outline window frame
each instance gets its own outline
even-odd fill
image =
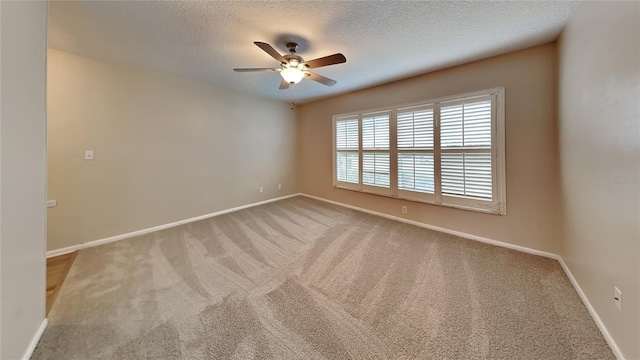
[[[433,145],[432,149],[422,149],[415,147],[402,149],[397,146],[397,131],[395,135],[396,145],[395,152],[396,150],[396,163],[395,167],[396,171],[396,186],[395,193],[397,198],[420,202],[430,203],[435,204],[437,201],[437,191],[439,179],[436,173],[436,168],[435,164],[436,160],[436,150],[437,146],[435,129],[436,117],[436,106],[435,102],[424,102],[416,105],[397,107],[394,108],[394,128],[397,130],[398,126],[397,122],[398,118],[398,113],[428,109],[432,109],[433,123],[433,127],[432,131],[433,135]],[[400,189],[399,184],[399,176],[398,165],[399,155],[403,153],[410,153],[415,154],[420,153],[433,154],[434,170],[434,193],[420,192],[403,189]]]
[[[506,215],[506,171],[505,114],[505,87],[500,87],[492,88],[398,105],[341,114],[332,116],[333,187],[411,201],[500,215]],[[441,177],[441,157],[443,150],[440,146],[440,108],[441,104],[449,105],[456,102],[462,103],[470,99],[487,96],[492,99],[491,153],[492,173],[492,200],[490,201],[470,197],[442,194]],[[399,189],[398,176],[398,157],[400,153],[410,153],[417,151],[404,149],[398,149],[397,142],[397,113],[413,108],[418,109],[424,107],[433,107],[433,151],[427,150],[416,150],[420,152],[432,152],[434,161],[434,194]],[[362,160],[362,118],[369,115],[389,112],[389,148],[390,188],[376,186],[363,185]],[[336,159],[338,151],[336,147],[336,121],[358,118],[358,149],[353,151],[357,151],[359,155],[359,180],[358,184],[346,182],[337,181]],[[464,152],[464,149],[446,149],[443,153]],[[477,151],[487,153],[486,149]]]
[[[343,116],[333,116],[333,133],[332,137],[333,139],[333,180],[334,186],[339,186],[341,188],[353,190],[359,190],[362,181],[361,162],[360,157],[361,159],[361,122],[360,117],[351,115],[347,115]],[[338,152],[350,153],[354,153],[358,154],[358,183],[347,182],[345,181],[338,181],[337,176],[337,160]],[[351,120],[357,120],[358,130],[358,145],[357,149],[352,149],[348,148],[342,149],[337,149],[337,129],[336,125],[338,121],[348,121]]]
[[[359,150],[360,154],[359,157],[360,163],[359,161],[360,186],[361,184],[360,190],[364,192],[380,195],[393,196],[393,178],[391,174],[393,173],[392,166],[392,156],[391,149],[393,145],[391,137],[392,117],[392,111],[384,110],[380,111],[368,112],[359,114]],[[375,117],[379,115],[387,115],[389,123],[388,125],[389,129],[389,149],[379,149],[375,148],[369,149],[365,149],[362,143],[363,137],[363,119]],[[389,153],[389,173],[390,183],[388,188],[381,186],[365,184],[363,179],[364,173],[363,169],[364,165],[364,153]]]

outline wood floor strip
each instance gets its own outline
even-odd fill
[[[63,283],[77,255],[78,251],[76,251],[71,253],[58,256],[47,259],[47,270],[46,293],[46,314],[48,314],[55,302],[56,298]]]

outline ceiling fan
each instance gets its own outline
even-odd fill
[[[288,42],[286,45],[291,54],[289,55],[280,55],[273,47],[266,43],[262,42],[253,42],[260,48],[280,63],[281,68],[234,68],[233,70],[237,72],[261,72],[266,71],[279,72],[282,77],[282,81],[280,85],[279,89],[287,89],[290,85],[299,83],[305,77],[328,86],[336,85],[336,81],[312,72],[308,70],[311,69],[336,64],[345,63],[346,59],[344,55],[339,53],[308,61],[306,61],[301,57],[295,54],[298,49],[298,44],[294,42]]]

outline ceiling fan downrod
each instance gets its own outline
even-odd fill
[[[291,54],[295,54],[297,51],[299,47],[297,43],[293,42],[288,42],[286,45],[286,46]]]

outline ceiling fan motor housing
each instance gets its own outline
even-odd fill
[[[293,55],[285,55],[283,56],[287,63],[283,65],[285,65],[289,67],[299,67],[299,65],[304,63],[304,59],[302,57],[295,55],[291,54]]]

